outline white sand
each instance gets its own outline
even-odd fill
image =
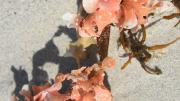
[[[14,83],[13,73],[11,70],[12,65],[18,68],[22,66],[28,74],[29,80],[33,79],[31,75],[32,69],[32,62],[33,54],[45,47],[45,45],[52,37],[57,30],[59,25],[65,25],[65,23],[61,18],[64,13],[69,12],[76,12],[77,5],[76,4],[76,0],[0,0],[0,89],[0,101],[9,101],[11,94],[15,87],[15,81]],[[117,33],[116,31],[113,31],[111,35],[110,49],[109,55],[113,57],[117,60],[116,68],[112,70],[108,70],[108,77],[111,87],[113,96],[115,101],[179,101],[180,97],[180,42],[178,42],[165,49],[153,53],[153,57],[149,64],[152,66],[158,66],[162,70],[163,74],[158,76],[149,74],[144,71],[139,64],[134,58],[132,62],[125,70],[121,71],[120,66],[128,59],[117,57],[124,51],[117,51],[116,43]],[[171,20],[161,20],[152,26],[148,28],[148,38],[146,43],[149,45],[152,45],[156,43],[165,43],[170,41],[174,39],[180,35],[180,25],[176,27],[173,27],[179,19],[175,18]],[[57,46],[60,52],[59,56],[63,56],[68,42],[72,40],[64,34],[60,37],[56,37],[54,40],[55,45]],[[44,69],[48,70],[49,76],[52,77],[56,74],[58,69],[58,65],[50,62],[49,62],[44,65]],[[158,10],[156,13],[154,18],[149,19],[149,23],[154,21],[172,11],[173,8],[168,6],[165,10]]]

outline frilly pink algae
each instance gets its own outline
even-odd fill
[[[24,97],[25,97],[26,101],[112,101],[112,96],[110,92],[105,86],[103,82],[104,80],[104,70],[107,68],[111,68],[115,65],[115,61],[110,57],[106,57],[101,63],[92,65],[93,66],[87,67],[83,67],[79,69],[75,70],[68,74],[58,74],[55,79],[55,83],[53,85],[49,86],[49,83],[46,84],[42,86],[33,86],[33,94],[26,90],[22,90],[21,93]],[[70,85],[70,89],[64,92],[63,93],[59,92],[63,85],[62,82],[66,80],[71,80],[72,82]]]
[[[85,18],[79,17],[76,18],[75,23],[76,27],[79,32],[80,36],[85,37],[93,37],[91,36],[99,37],[105,27],[110,24],[114,24],[121,29],[123,28],[128,29],[134,29],[134,30],[138,28],[138,25],[145,24],[147,16],[159,3],[159,2],[154,3],[153,5],[149,5],[149,1],[151,0],[83,0],[83,6],[86,12],[90,14],[86,17]]]

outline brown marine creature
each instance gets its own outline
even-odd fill
[[[159,68],[155,67],[155,69],[153,69],[146,65],[146,63],[152,56],[150,52],[151,51],[165,48],[174,43],[178,40],[180,39],[180,37],[177,38],[177,39],[170,42],[166,44],[150,46],[145,45],[145,43],[144,43],[146,39],[146,33],[144,25],[141,25],[142,29],[142,33],[132,33],[131,31],[124,29],[124,30],[120,32],[120,36],[118,40],[118,44],[119,46],[122,45],[122,46],[129,58],[127,62],[123,64],[124,65],[120,68],[123,69],[130,63],[132,58],[136,58],[140,63],[143,69],[147,72],[151,74],[157,74],[157,75],[162,73],[162,72]],[[138,35],[139,34],[141,35]]]

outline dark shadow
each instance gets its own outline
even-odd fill
[[[82,4],[82,0],[77,0],[76,5],[77,3],[77,13],[84,17],[85,17],[89,14],[87,13],[86,12],[83,8]]]
[[[72,80],[69,80],[65,79],[62,83],[62,88],[58,91],[62,94],[65,93],[70,90],[72,89],[72,82],[73,84]]]
[[[59,26],[57,31],[50,40],[46,43],[44,48],[41,49],[34,53],[32,60],[33,69],[32,72],[32,79],[29,83],[28,81],[28,77],[26,71],[20,68],[18,71],[14,66],[10,67],[14,74],[14,79],[16,83],[16,87],[14,91],[14,94],[21,99],[23,99],[23,98],[19,93],[19,92],[22,88],[24,84],[29,84],[30,90],[33,84],[34,85],[42,85],[51,79],[48,76],[47,70],[46,72],[43,68],[43,67],[45,63],[50,62],[59,65],[58,71],[56,72],[63,73],[63,74],[70,73],[73,69],[77,69],[77,64],[75,58],[72,56],[65,56],[65,54],[60,56],[60,52],[56,45],[54,44],[53,40],[55,37],[59,37],[63,34],[68,36],[72,41],[70,42],[75,42],[77,39],[76,30],[73,28],[69,28],[65,26]],[[80,61],[81,66],[90,66],[97,62],[98,60],[96,55],[97,53],[97,46],[95,45],[91,45],[85,49],[87,54],[87,55],[86,59]],[[104,81],[106,86],[110,89],[110,86],[107,78],[107,74],[105,72],[105,79]],[[63,90],[68,88],[69,84],[69,81],[65,82],[63,84],[65,87],[61,89]]]
[[[17,69],[13,66],[11,66],[11,71],[12,71],[14,75],[14,79],[16,86],[14,92],[13,90],[13,94],[17,97],[18,97],[19,100],[17,101],[23,101],[24,99],[24,97],[18,93],[21,91],[21,90],[23,86],[23,85],[28,84],[28,76],[27,72],[23,69],[22,68],[20,65],[19,69]]]
[[[74,28],[69,28],[66,26],[60,26],[59,25],[58,30],[54,35],[53,38],[56,37],[58,37],[63,34],[67,35],[72,41],[73,42],[77,40],[77,38],[76,29]]]
[[[94,64],[95,62],[96,64],[98,60],[97,55],[96,55],[98,50],[97,45],[94,44],[90,45],[90,46],[86,48],[87,58],[83,60],[81,60],[81,66],[90,66]]]
[[[45,48],[43,48],[38,51],[33,55],[33,59],[32,60],[33,64],[32,77],[33,77],[32,82],[34,82],[36,84],[41,85],[39,84],[47,82],[49,78],[48,79],[48,75],[47,72],[42,69],[44,68],[42,68],[45,63],[48,62],[52,62],[56,64],[60,63],[59,62],[59,58],[58,56],[59,52],[56,46],[54,45],[52,40],[51,40],[46,43]]]
[[[69,28],[65,26],[59,26],[59,28],[58,30],[50,40],[46,43],[45,47],[41,49],[35,53],[34,53],[32,61],[33,66],[32,77],[33,77],[32,82],[36,84],[36,85],[40,85],[43,84],[49,80],[49,78],[47,72],[43,70],[43,65],[48,62],[54,63],[60,65],[60,69],[59,69],[61,73],[66,73],[70,72],[73,68],[73,67],[77,66],[77,65],[74,58],[72,57],[60,57],[59,55],[60,53],[56,45],[54,44],[53,39],[54,37],[58,37],[62,35],[63,34],[67,35],[72,41],[73,42],[77,40],[76,34],[76,30],[73,28]]]
[[[111,91],[111,87],[108,80],[108,76],[106,72],[103,73],[105,73],[104,80],[103,82],[106,88],[110,91]]]
[[[58,73],[62,73],[65,74],[69,73],[77,67],[77,65],[76,60],[72,57],[63,57],[59,58],[62,60],[59,62],[59,68]]]
[[[82,0],[77,0],[76,5],[77,3],[77,11],[79,11],[81,6],[82,6]]]
[[[53,38],[58,37],[59,37],[63,34],[67,35],[72,41],[73,42],[75,42],[77,40],[76,31],[74,28],[69,28],[65,26],[59,26],[59,28],[58,30],[50,40],[46,43],[45,47],[36,52],[33,56],[33,68],[32,75],[33,77],[32,82],[37,85],[39,85],[43,84],[49,80],[47,72],[43,70],[43,65],[48,62],[54,63],[60,66],[58,72],[64,74],[69,73],[74,69],[76,69],[77,65],[76,61],[74,57],[66,56],[59,56],[60,53],[57,47],[53,42]],[[97,53],[97,46],[95,45],[90,45],[90,46],[86,48],[86,51],[87,55],[86,59],[80,61],[81,65],[82,66],[90,66],[97,62],[98,60],[96,55]],[[108,81],[106,80],[105,85],[109,85]],[[110,87],[111,86],[107,87],[110,88]]]

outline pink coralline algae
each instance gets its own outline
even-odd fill
[[[85,10],[88,14],[88,16],[84,18],[78,16],[75,20],[75,24],[76,28],[79,32],[80,36],[85,37],[90,37],[92,36],[99,37],[105,27],[110,24],[114,24],[115,25],[120,29],[124,28],[127,29],[137,30],[138,26],[138,25],[145,24],[148,14],[155,8],[160,5],[160,2],[152,3],[150,5],[149,0],[83,0],[83,6]]]

